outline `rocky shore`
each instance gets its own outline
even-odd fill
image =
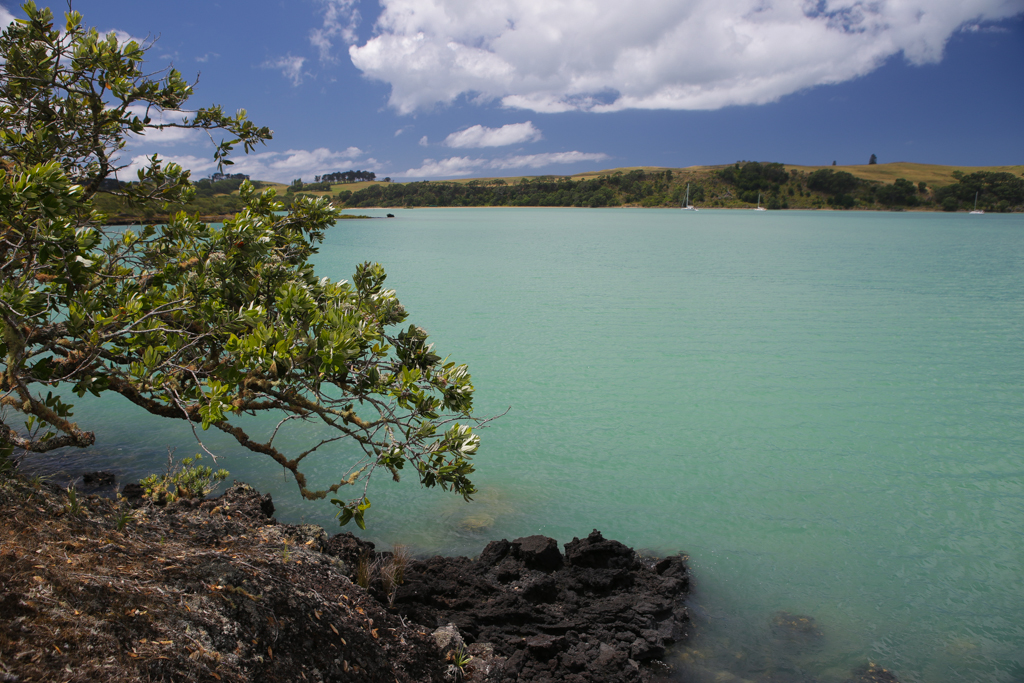
[[[320,526],[278,524],[270,497],[238,482],[217,499],[157,505],[127,493],[127,498],[72,497],[61,489],[11,476],[0,478],[0,683],[103,681],[257,681],[504,682],[636,683],[685,679],[662,662],[667,648],[686,639],[690,620],[684,601],[691,585],[685,557],[646,558],[595,531],[560,548],[554,539],[538,536],[490,542],[477,558],[437,557],[416,560],[384,552],[348,533],[329,536]],[[850,681],[895,682],[890,672],[872,666]]]
[[[277,524],[270,497],[237,483],[216,499],[156,506],[138,499],[119,501],[98,497],[70,500],[63,491],[7,477],[0,486],[0,681],[399,681],[649,681],[658,673],[649,665],[686,632],[688,572],[682,557],[643,561],[631,549],[596,532],[567,544],[564,556],[553,539],[538,536],[490,543],[478,559],[441,557],[408,561],[400,581],[387,590],[379,572],[365,571],[391,557],[348,533],[330,537],[319,526]]]

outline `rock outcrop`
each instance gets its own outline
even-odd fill
[[[486,670],[482,678],[493,681],[633,682],[650,680],[651,672],[645,665],[663,656],[667,646],[685,637],[689,617],[683,601],[688,592],[689,576],[684,557],[643,558],[620,542],[606,539],[596,530],[584,539],[574,538],[561,554],[554,539],[538,536],[490,542],[476,560],[463,557],[437,557],[410,563],[394,600],[395,608],[406,620],[432,628],[453,623]],[[326,551],[351,562],[373,549],[347,533],[329,539]]]

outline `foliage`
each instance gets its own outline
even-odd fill
[[[68,514],[74,517],[80,516],[84,510],[78,497],[77,491],[74,485],[69,485],[66,490],[67,498],[68,502],[66,508]]]
[[[993,172],[983,171],[967,174],[955,170],[953,174],[957,181],[955,184],[935,189],[936,200],[948,211],[953,211],[963,207],[973,208],[976,195],[978,199],[978,207],[987,210],[1007,210],[1024,208],[1024,179],[1007,172]]]
[[[877,163],[877,157],[875,154],[871,154],[868,164],[871,165],[876,165]]]
[[[318,183],[353,183],[363,181],[373,181],[377,178],[374,172],[358,170],[354,171],[350,170],[346,172],[336,172],[327,174],[320,176],[316,176],[315,181]],[[389,182],[390,178],[386,178],[384,182]]]
[[[408,317],[379,264],[362,264],[350,283],[317,277],[309,260],[339,214],[324,198],[296,197],[287,215],[271,190],[259,194],[247,180],[239,186],[240,211],[217,228],[181,211],[136,231],[110,227],[97,198],[104,192],[145,211],[188,202],[196,193],[187,171],[154,155],[132,183],[117,182],[118,156],[129,136],[170,127],[220,131],[227,136],[215,145],[214,159],[226,166],[235,144],[249,151],[272,134],[248,121],[243,110],[230,117],[218,106],[189,111],[183,108],[193,90],[173,68],[154,76],[143,72],[144,47],[83,28],[80,13],[68,12],[63,26],[55,26],[50,12],[26,3],[26,18],[10,25],[0,38],[0,349],[0,446],[14,446],[25,454],[92,445],[97,436],[71,420],[73,407],[51,392],[63,386],[78,396],[113,392],[154,415],[187,421],[193,428],[222,430],[246,449],[268,456],[293,475],[304,498],[319,499],[360,482],[363,489],[350,500],[335,499],[343,519],[362,520],[370,477],[383,469],[397,481],[407,463],[424,486],[439,486],[468,498],[475,490],[469,478],[479,439],[470,427],[483,421],[472,416],[473,387],[466,366],[443,360],[416,325],[398,328]],[[311,487],[301,469],[306,458],[319,451],[336,458],[342,474],[330,486]],[[275,441],[283,426],[302,423],[306,444],[286,452]],[[241,417],[267,413],[277,416],[279,426],[262,431]],[[154,124],[152,112],[176,111],[175,124]]]
[[[789,180],[789,175],[781,163],[772,163],[746,162],[741,165],[740,163],[727,167],[719,172],[720,177],[726,182],[733,185],[742,192],[748,192],[769,191],[778,192],[778,187]]]
[[[880,203],[886,206],[917,206],[920,202],[917,189],[913,183],[903,178],[899,178],[891,185],[885,185],[876,189],[875,196]]]
[[[238,191],[245,180],[244,178],[227,178],[219,180],[214,180],[206,178],[198,180],[195,184],[195,195],[198,197],[211,197],[215,195],[219,195],[230,194]]]
[[[806,184],[809,189],[831,195],[849,194],[866,183],[847,172],[841,171],[834,171],[830,169],[820,169],[809,174]]]
[[[638,170],[576,181],[570,178],[543,177],[512,184],[500,179],[493,181],[472,181],[465,183],[434,181],[369,186],[356,192],[342,191],[338,197],[347,207],[408,207],[431,206],[449,207],[468,206],[538,206],[591,207],[619,206],[623,204],[638,204],[646,206],[678,206],[678,184],[672,186],[672,171],[649,172]],[[692,200],[698,189],[694,188],[691,192]]]
[[[120,515],[116,519],[115,525],[118,532],[124,532],[128,525],[133,519],[134,515],[132,510],[128,509],[122,511]]]
[[[108,194],[97,194],[93,199],[93,204],[96,209],[107,216],[111,223],[128,224],[135,224],[141,221],[167,221],[177,213],[183,211],[188,214],[209,217],[236,214],[245,208],[245,203],[238,194],[220,194],[205,196],[198,193],[188,201],[158,205],[132,205],[125,202],[122,198]]]
[[[293,180],[286,190],[289,194],[302,191],[314,192],[331,191],[331,184],[327,182],[304,183],[301,178]]]
[[[192,458],[186,458],[175,464],[169,452],[167,471],[162,475],[152,474],[141,480],[140,484],[145,492],[145,496],[160,502],[172,502],[177,499],[201,499],[213,491],[229,474],[225,469],[215,471],[209,466],[194,464],[202,459],[201,453]]]

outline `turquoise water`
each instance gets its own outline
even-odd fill
[[[408,483],[375,482],[367,537],[385,546],[402,542],[422,553],[476,554],[489,539],[542,533],[566,542],[593,529],[652,553],[689,553],[695,575],[695,640],[683,656],[706,670],[753,679],[843,681],[852,667],[873,661],[914,682],[1024,681],[1024,219],[1019,215],[888,213],[542,209],[395,209],[396,219],[340,222],[318,257],[318,274],[347,279],[361,260],[380,261],[414,322],[429,330],[441,354],[471,365],[480,416],[510,411],[486,430],[477,462],[480,494],[473,505]],[[196,451],[187,428],[99,402],[80,406],[76,418],[105,435],[100,465],[129,477],[159,468],[170,445],[186,456]],[[208,432],[208,442],[234,476],[273,493],[281,520],[334,524],[330,505],[302,503],[280,470]],[[779,610],[813,617],[824,636],[807,648],[779,645],[768,626]],[[87,465],[79,454],[69,454],[46,467],[74,474]],[[326,475],[332,470],[327,457],[313,464]]]

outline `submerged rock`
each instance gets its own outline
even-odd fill
[[[84,485],[89,486],[103,486],[114,485],[116,481],[116,476],[112,473],[100,471],[86,473],[82,476]]]

